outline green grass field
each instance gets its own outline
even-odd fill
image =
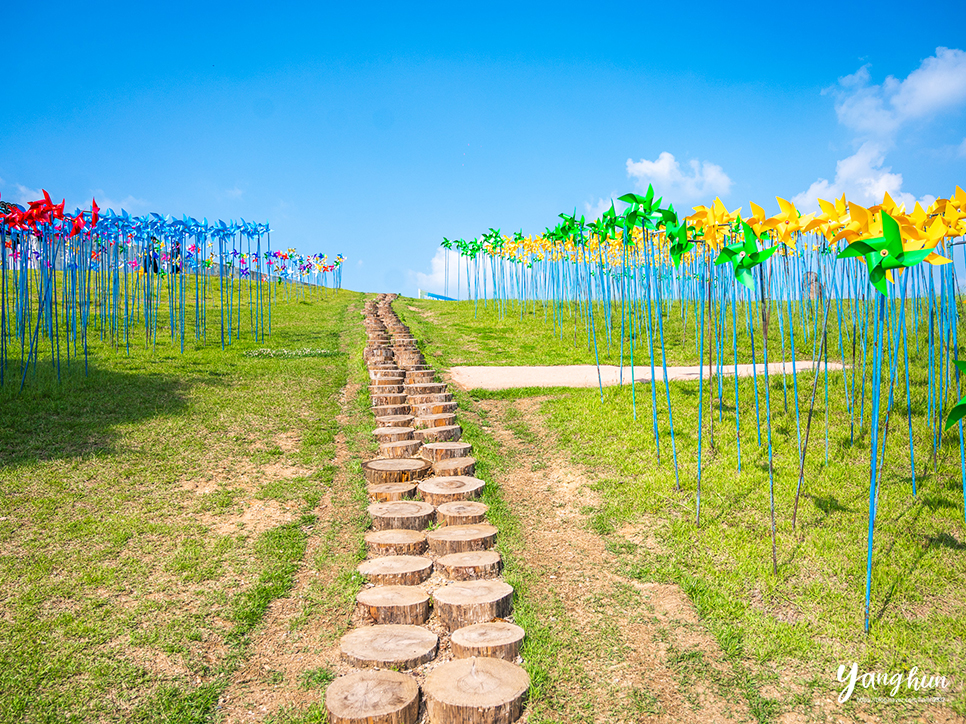
[[[281,302],[275,307],[272,337],[259,343],[244,336],[223,352],[217,344],[189,345],[183,356],[168,342],[149,352],[134,344],[129,357],[92,338],[89,376],[76,363],[59,386],[43,360],[21,395],[9,383],[0,394],[0,722],[50,722],[73,721],[193,722],[213,720],[218,697],[246,653],[250,638],[271,602],[289,591],[311,535],[333,536],[335,521],[318,520],[312,510],[332,487],[339,397],[350,375],[362,381],[361,294],[329,292]],[[306,616],[328,606],[349,607],[355,590],[324,591],[306,605]],[[338,561],[347,567],[358,557],[358,545]],[[351,441],[356,464],[360,449]]]
[[[587,522],[619,556],[618,573],[632,580],[676,583],[686,592],[736,669],[746,673],[741,692],[758,720],[768,722],[789,709],[809,710],[806,701],[761,697],[761,686],[778,681],[780,672],[794,671],[814,697],[830,694],[838,664],[857,662],[861,670],[894,671],[912,668],[946,675],[955,681],[949,704],[961,715],[966,712],[962,675],[966,672],[966,547],[958,437],[955,428],[944,436],[934,469],[925,411],[925,376],[914,373],[912,381],[918,496],[912,494],[904,402],[893,413],[876,525],[870,635],[863,634],[869,471],[868,409],[861,427],[855,414],[855,444],[840,373],[830,375],[828,458],[826,462],[824,381],[819,386],[797,528],[792,530],[791,515],[798,474],[798,441],[792,380],[770,379],[779,573],[772,575],[767,447],[758,445],[753,380],[742,379],[736,398],[733,380],[725,380],[723,408],[710,409],[707,383],[705,389],[700,528],[695,525],[697,466],[698,382],[672,384],[671,398],[681,491],[676,490],[664,384],[656,386],[661,458],[658,462],[652,420],[651,386],[636,385],[637,421],[633,416],[630,386],[605,388],[603,403],[598,390],[532,389],[469,393],[469,400],[504,399],[549,394],[540,411],[574,462],[590,472],[603,504],[587,513]],[[424,344],[427,357],[442,368],[455,364],[593,364],[594,356],[582,327],[561,335],[539,305],[521,316],[517,308],[501,318],[495,306],[406,299],[393,305]],[[672,313],[665,327],[669,363],[697,364],[692,339]],[[628,524],[647,524],[658,542],[660,553],[624,539],[619,531]],[[899,721],[914,711],[890,704],[871,711]],[[618,338],[609,347],[600,341],[601,363],[617,363]],[[813,375],[798,376],[800,401],[806,405]],[[741,422],[741,471],[735,433],[736,406]],[[779,342],[772,323],[771,361],[776,361]],[[709,437],[713,414],[714,449]]]

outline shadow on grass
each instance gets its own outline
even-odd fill
[[[178,415],[187,408],[186,391],[192,385],[182,377],[161,373],[135,373],[98,368],[91,364],[89,375],[85,377],[81,371],[73,371],[58,384],[55,377],[42,373],[20,393],[18,385],[9,384],[0,389],[0,467],[24,465],[43,460],[60,459],[112,453],[116,438],[115,427],[157,417]],[[208,376],[208,383],[223,384],[216,372]]]

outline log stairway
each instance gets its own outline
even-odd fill
[[[477,468],[470,444],[461,441],[456,402],[423,357],[416,340],[390,307],[395,295],[383,295],[365,304],[364,319],[368,342],[363,354],[370,373],[370,395],[381,456],[362,464],[371,503],[368,508],[372,529],[365,537],[369,557],[357,569],[370,584],[357,595],[357,607],[365,624],[351,629],[340,641],[341,658],[355,670],[332,681],[325,694],[325,704],[330,723],[415,724],[423,713],[432,724],[508,724],[520,717],[530,682],[527,674],[517,663],[524,630],[511,622],[513,588],[499,578],[503,562],[495,547],[499,531],[486,521],[487,506],[477,500],[486,482],[473,476]]]

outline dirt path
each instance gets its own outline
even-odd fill
[[[572,681],[557,682],[558,688],[570,685],[592,696],[597,703],[588,720],[600,722],[736,722],[753,720],[743,699],[735,694],[730,667],[713,637],[702,627],[692,603],[676,585],[642,584],[613,574],[618,556],[606,549],[604,540],[588,528],[587,517],[580,509],[599,503],[587,480],[561,457],[539,413],[540,397],[511,401],[483,401],[478,403],[486,418],[483,423],[501,445],[529,464],[510,470],[498,479],[503,496],[520,520],[525,545],[517,555],[530,572],[528,597],[551,602],[558,614],[550,624],[557,634],[567,639],[568,648],[583,671],[572,671]],[[535,439],[525,443],[503,424],[511,406],[523,419]],[[564,720],[574,720],[581,703],[564,694],[554,714]],[[639,529],[622,531],[626,537],[643,545],[657,545],[644,524]]]
[[[631,383],[631,368],[627,366],[600,365],[598,379],[598,367],[594,365],[562,365],[558,366],[455,366],[449,369],[450,378],[455,385],[465,390],[478,389],[495,390],[526,387],[583,387],[612,386]],[[713,376],[706,365],[702,367],[694,366],[673,366],[667,368],[668,380],[673,381],[697,381],[702,374],[706,380]],[[770,375],[812,372],[814,365],[813,361],[799,360],[794,363],[788,362],[769,363],[767,368]],[[765,372],[765,364],[734,364],[722,366],[722,377],[736,374],[740,377],[752,376],[753,372],[763,376]],[[650,366],[636,365],[633,372],[635,382],[649,383],[651,379]],[[842,364],[829,362],[828,371],[838,371],[842,369]],[[657,380],[663,380],[663,372],[659,367],[654,370]]]

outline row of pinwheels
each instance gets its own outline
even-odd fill
[[[754,408],[751,428],[768,455],[773,567],[777,570],[772,405],[768,361],[780,351],[782,367],[791,362],[791,375],[781,374],[784,415],[794,418],[799,466],[792,516],[793,527],[804,478],[805,460],[818,386],[823,381],[827,401],[831,386],[840,385],[848,411],[849,439],[864,431],[870,439],[869,552],[891,419],[894,445],[897,438],[894,419],[904,385],[906,429],[913,496],[916,492],[915,440],[922,425],[931,443],[934,464],[946,429],[959,424],[961,472],[966,498],[966,468],[961,421],[966,414],[966,400],[949,407],[960,395],[958,341],[957,283],[952,240],[966,233],[966,192],[957,187],[955,194],[909,211],[886,195],[881,203],[868,208],[842,199],[820,202],[820,214],[800,214],[792,203],[778,198],[779,214],[770,217],[755,203],[747,216],[728,210],[719,199],[683,217],[649,192],[619,197],[628,206],[619,214],[613,205],[596,221],[561,213],[560,223],[537,236],[505,235],[493,228],[473,242],[443,240],[443,247],[457,251],[457,293],[460,297],[459,264],[465,265],[467,297],[497,304],[501,314],[511,306],[543,305],[562,336],[565,317],[582,320],[599,366],[598,339],[618,348],[621,368],[629,352],[632,407],[636,420],[635,345],[645,340],[644,358],[653,379],[660,363],[664,381],[666,425],[659,423],[658,385],[651,385],[652,428],[659,461],[663,429],[668,429],[677,489],[681,487],[667,364],[664,327],[673,317],[693,333],[694,356],[710,370],[699,377],[696,488],[696,520],[700,525],[702,461],[706,409],[712,408],[709,433],[714,446],[714,417],[723,422],[724,368],[734,363],[734,437],[741,469],[741,418],[751,413],[739,407],[738,361],[751,362]],[[811,353],[813,375],[810,399],[799,394],[797,357],[803,349]],[[914,420],[917,377],[923,377],[926,419]],[[866,629],[871,581],[871,556],[867,570]],[[840,363],[841,377],[829,370],[829,357]],[[826,463],[828,459],[829,419],[826,403]]]
[[[272,304],[279,294],[299,294],[305,285],[341,284],[341,254],[330,264],[324,255],[303,256],[293,249],[272,251],[269,224],[198,220],[185,216],[180,219],[153,213],[141,217],[99,209],[94,200],[89,210],[68,213],[44,191],[44,198],[29,203],[28,209],[0,201],[0,385],[5,374],[12,340],[19,351],[21,388],[31,368],[35,370],[42,349],[48,351],[59,380],[62,353],[67,365],[83,355],[86,370],[88,358],[87,336],[90,329],[113,346],[129,349],[142,330],[145,344],[156,346],[160,332],[183,350],[189,336],[201,342],[216,331],[223,348],[246,333],[257,340],[271,332]]]

